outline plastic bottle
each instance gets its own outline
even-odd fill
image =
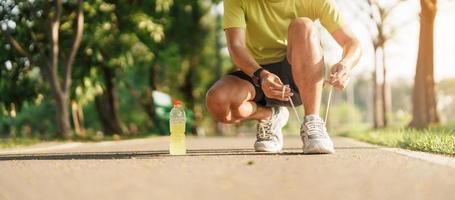
[[[177,100],[173,102],[173,107],[170,112],[170,147],[169,151],[171,155],[185,155],[186,153],[185,136],[185,128],[186,118],[184,110],[182,106],[182,102],[178,100]]]

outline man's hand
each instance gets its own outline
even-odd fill
[[[288,101],[288,98],[292,96],[293,94],[290,89],[289,87],[285,87],[283,83],[281,81],[278,76],[265,70],[261,73],[261,83],[262,89],[265,95],[269,98],[270,98],[282,101]],[[283,88],[285,88],[284,91],[284,95],[283,92]]]
[[[325,82],[332,85],[336,88],[340,90],[344,89],[347,86],[352,68],[357,64],[361,56],[362,52],[361,48],[356,36],[346,27],[342,27],[332,33],[333,37],[343,49],[343,56],[342,60],[338,63],[331,67],[329,80]]]
[[[340,62],[331,67],[330,71],[330,75],[329,80],[326,81],[326,83],[330,84],[337,89],[342,90],[346,87],[349,81],[350,77],[350,73],[351,69],[343,63]]]

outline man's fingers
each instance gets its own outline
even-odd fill
[[[286,96],[292,95],[291,90],[289,86],[290,85],[285,85],[285,87],[284,85],[282,89],[281,93],[282,91],[281,98],[284,99],[285,97],[286,92],[287,94]]]
[[[273,89],[282,89],[282,88],[284,85],[278,76],[275,75],[275,76],[270,79],[268,79],[268,81],[272,86],[273,87],[275,88]]]
[[[345,77],[338,78],[334,78],[330,80],[325,81],[326,83],[331,85],[336,88],[341,90],[345,88],[348,82],[349,78],[349,76],[343,76]]]
[[[333,74],[331,74],[331,78],[340,79],[341,79],[347,75],[348,75],[346,71],[345,70],[341,70]]]
[[[280,97],[284,96],[284,98],[285,98],[289,97],[293,95],[293,93],[289,92],[285,92],[284,95],[283,94],[282,91],[271,90],[270,89],[269,94],[276,97],[278,97],[282,98]]]
[[[283,95],[282,91],[271,90],[269,91],[264,91],[264,92],[267,97],[283,101],[287,101],[288,98],[294,95],[292,94],[294,93],[287,92],[283,93],[285,94]]]
[[[270,80],[266,80],[262,83],[264,87],[269,88],[276,90],[279,90],[283,88],[283,85],[272,81]]]
[[[333,85],[336,89],[341,90],[343,90],[347,85],[347,81],[345,78],[344,81],[338,80],[340,81],[335,81]]]
[[[327,83],[339,90],[343,90],[346,86],[349,80],[349,72],[347,67],[346,67],[342,64],[338,63],[332,67],[330,71],[331,73],[329,76],[328,80],[325,81],[325,83]]]
[[[271,94],[275,95],[278,94],[281,98],[282,96],[287,97],[292,96],[293,94],[291,91],[287,90],[286,89],[283,94],[283,91],[284,90],[275,90],[271,89],[269,90]]]
[[[288,87],[284,86],[279,89],[276,89],[276,87],[269,87],[270,90],[278,91],[283,92],[283,90],[286,94],[287,93],[291,92],[291,89]]]
[[[340,77],[333,77],[329,79],[329,82],[332,84],[334,84],[340,80]]]
[[[274,90],[282,90],[283,86],[283,85],[282,83],[270,82],[269,83],[268,87]]]
[[[337,65],[335,66],[333,66],[330,71],[331,71],[331,74],[333,74],[337,73],[340,69]]]
[[[274,79],[274,83],[275,82],[280,85],[284,85],[278,76]]]
[[[346,70],[340,70],[334,73],[331,73],[330,76],[329,80],[332,82],[338,80],[343,80],[347,78],[348,74]]]
[[[263,83],[263,87],[264,93],[267,97],[283,101],[287,101],[288,98],[293,95],[290,88],[283,85],[279,79],[277,77],[276,79],[270,80],[265,80]],[[283,91],[284,88],[284,93]]]
[[[343,86],[342,88],[342,82],[340,80],[336,80],[330,83],[334,88],[336,88],[338,90],[342,90]]]

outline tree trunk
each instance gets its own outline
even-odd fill
[[[99,95],[95,98],[96,109],[101,123],[102,123],[103,130],[106,134],[110,135],[117,134],[124,134],[126,131],[118,115],[118,105],[116,89],[114,77],[115,73],[113,69],[108,67],[103,67],[103,74],[105,81],[106,89],[103,94]]]
[[[380,49],[382,49],[381,55],[382,61],[382,76],[383,80],[381,90],[382,101],[383,105],[382,104],[383,115],[384,127],[386,127],[390,124],[388,119],[389,115],[391,112],[391,90],[389,82],[388,83],[387,72],[386,59],[385,46],[384,46]]]
[[[383,128],[385,125],[384,108],[384,104],[382,96],[382,87],[383,89],[382,84],[379,79],[380,77],[380,69],[378,61],[379,52],[378,49],[380,49],[376,47],[374,48],[375,56],[375,65],[373,75],[373,114],[374,128]]]
[[[151,67],[149,73],[150,82],[149,83],[149,87],[152,93],[153,93],[153,91],[157,90],[157,83],[156,85],[157,80],[156,75],[157,77],[157,69],[159,66],[158,64],[154,63]],[[153,96],[151,96],[151,97],[153,101]]]
[[[76,135],[80,136],[81,137],[85,137],[85,130],[83,122],[83,116],[82,109],[78,104],[76,101],[71,101],[71,105],[73,124]]]
[[[58,136],[67,139],[71,138],[71,133],[69,113],[69,103],[68,101],[69,97],[68,92],[62,91],[60,85],[58,81],[58,76],[56,71],[56,67],[53,67],[52,64],[49,66],[42,67],[43,71],[43,75],[48,81],[50,85],[53,100],[55,105],[56,111],[56,122],[58,129]]]
[[[69,118],[69,112],[68,95],[60,92],[61,93],[55,94],[54,93],[54,97],[56,108],[56,118],[59,131],[58,131],[60,136],[66,139],[72,138],[71,137],[71,130]]]
[[[434,123],[438,123],[439,119],[437,111],[436,102],[434,76],[434,21],[436,13],[436,0],[420,0],[421,7],[420,24],[419,47],[413,93],[413,118],[410,124],[411,127],[420,129],[428,127],[429,124]]]
[[[48,79],[56,106],[56,119],[59,130],[59,135],[68,140],[71,136],[71,131],[69,113],[69,91],[71,83],[71,78],[72,66],[82,38],[84,18],[83,9],[83,0],[77,0],[78,8],[76,14],[76,32],[73,39],[71,49],[69,49],[69,57],[64,64],[62,82],[60,83],[58,74],[59,58],[60,51],[59,44],[59,36],[60,24],[62,9],[62,1],[60,0],[54,1],[55,9],[55,13],[50,22],[51,53],[50,61],[46,70]]]

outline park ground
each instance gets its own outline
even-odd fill
[[[187,145],[189,150],[187,156],[168,156],[168,137],[149,138],[115,141],[83,143],[76,142],[64,143],[55,142],[38,144],[27,147],[0,149],[0,199],[231,199],[452,199],[455,195],[453,188],[455,184],[455,158],[446,156],[376,146],[341,137],[334,137],[337,152],[332,155],[302,155],[299,137],[285,137],[285,150],[279,154],[257,153],[252,150],[253,137],[226,137],[188,138]]]

